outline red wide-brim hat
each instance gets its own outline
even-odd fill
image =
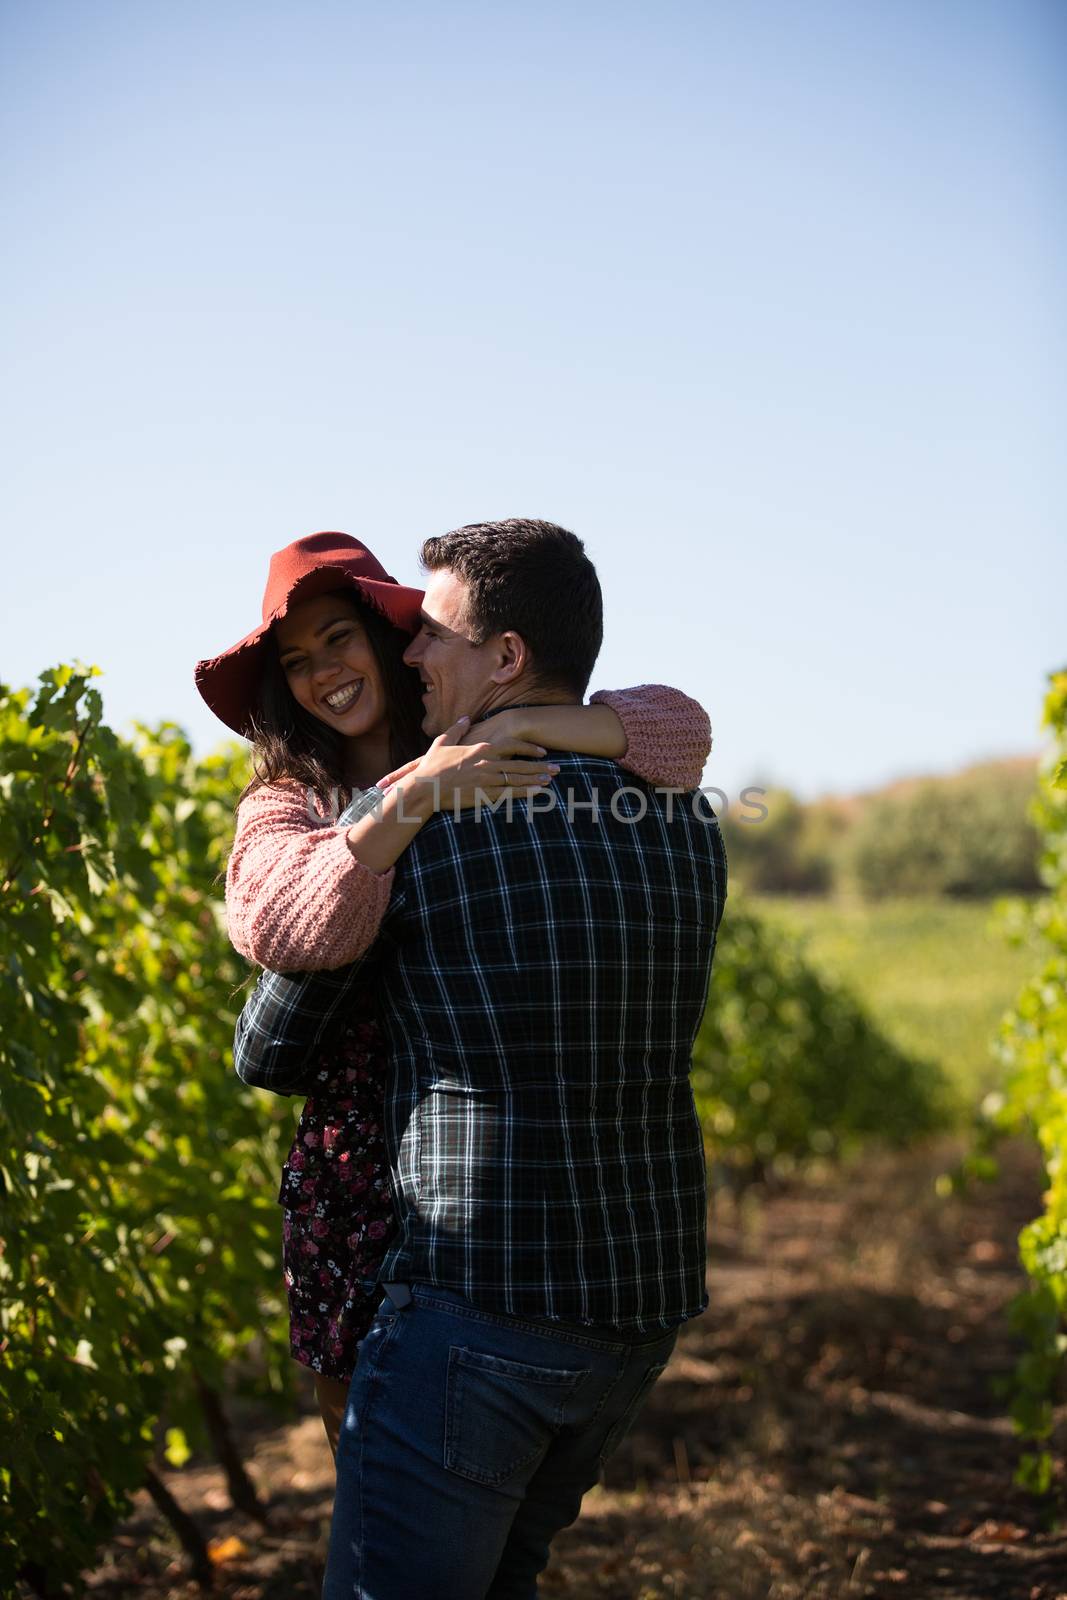
[[[251,722],[258,709],[271,625],[286,614],[290,605],[348,584],[400,631],[410,636],[419,631],[423,591],[398,584],[359,540],[340,532],[320,532],[295,541],[272,555],[263,601],[261,624],[222,654],[196,663],[195,684],[206,703],[220,720],[243,737],[251,737]]]

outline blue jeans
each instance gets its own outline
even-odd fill
[[[338,1481],[322,1600],[533,1600],[553,1536],[577,1517],[584,1493],[597,1481],[600,1465],[621,1440],[668,1361],[677,1337],[677,1328],[627,1341],[617,1334],[487,1312],[451,1292],[417,1284],[403,1308],[386,1296],[362,1345],[350,1392],[337,1455]]]

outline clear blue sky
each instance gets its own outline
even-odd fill
[[[697,694],[711,711],[717,743],[706,777],[729,791],[771,776],[809,795],[1035,747],[1045,673],[1067,661],[1066,429],[1067,7],[1056,0],[851,0],[847,3],[395,4],[8,0],[2,16],[3,260],[4,613],[0,676],[21,684],[61,658],[98,662],[111,720],[174,718],[206,749],[223,733],[194,693],[191,668],[255,625],[270,551],[307,532],[336,527],[363,536],[398,578],[415,582],[420,539],[469,520],[528,513],[559,520],[583,535],[603,577],[609,622],[595,686],[664,679]]]

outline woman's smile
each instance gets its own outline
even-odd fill
[[[356,701],[362,693],[365,679],[359,678],[321,697],[321,703],[325,705],[334,713],[340,715],[347,711]]]

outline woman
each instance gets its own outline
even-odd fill
[[[330,969],[347,965],[369,950],[391,893],[394,863],[433,810],[473,804],[477,791],[493,800],[508,789],[521,796],[553,780],[549,747],[613,757],[648,782],[695,788],[710,746],[707,714],[680,692],[655,686],[592,696],[593,704],[504,709],[468,730],[465,718],[429,744],[421,732],[423,685],[401,656],[420,625],[421,592],[395,584],[360,542],[342,534],[317,534],[288,546],[272,558],[260,626],[230,650],[197,666],[197,685],[208,704],[229,727],[254,741],[254,776],[238,802],[236,835],[227,873],[227,916],[232,942],[249,959],[278,971]],[[327,1434],[335,1451],[357,1347],[381,1299],[373,1284],[395,1222],[381,1122],[385,1052],[369,969],[358,1006],[313,1065],[309,1093],[282,1177],[283,1249],[293,1356],[312,1370]],[[373,787],[377,806],[352,820],[336,821],[334,804]]]

